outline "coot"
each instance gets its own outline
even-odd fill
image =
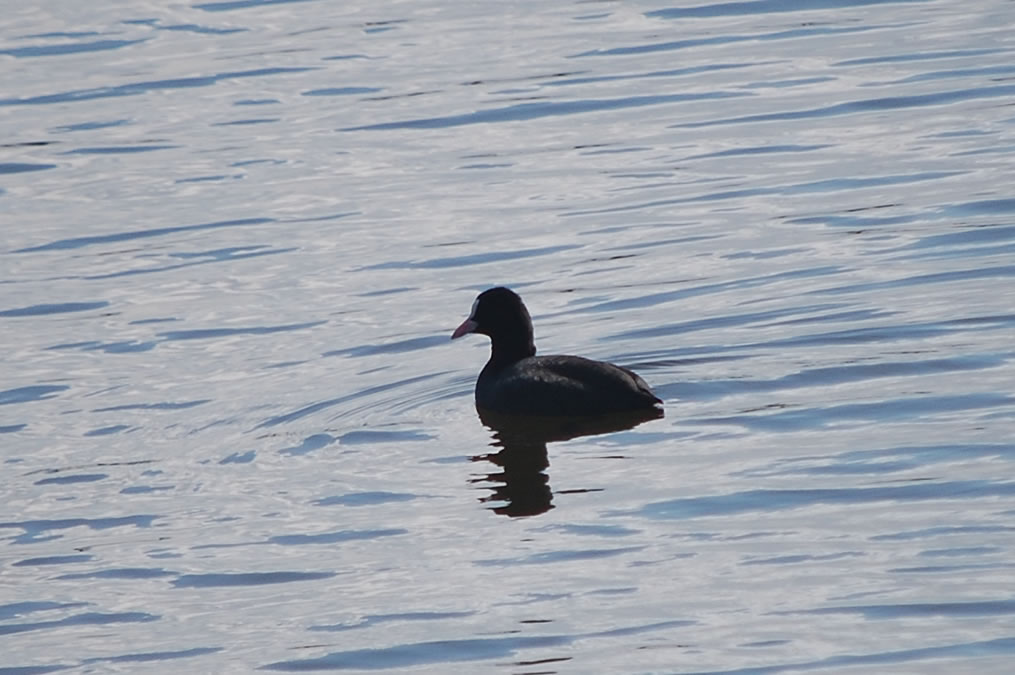
[[[491,337],[491,357],[479,375],[475,390],[477,408],[513,415],[586,416],[637,411],[656,411],[656,416],[662,413],[658,407],[661,403],[642,378],[630,370],[608,363],[575,356],[536,356],[531,318],[520,297],[508,288],[498,287],[486,290],[477,297],[469,316],[452,334],[452,340],[473,332]]]

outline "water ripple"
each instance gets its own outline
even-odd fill
[[[270,537],[268,543],[290,546],[313,545],[328,545],[359,540],[370,540],[385,537],[409,534],[406,529],[388,529],[386,530],[358,531],[338,531],[311,535],[305,534],[281,535]]]
[[[748,2],[721,2],[682,8],[669,8],[647,12],[645,16],[669,19],[704,18],[759,15],[844,8],[861,7],[882,4],[888,1],[895,3],[925,3],[931,0],[815,0],[804,5],[800,5],[784,0],[752,0]]]
[[[58,103],[69,103],[116,97],[133,96],[161,90],[212,86],[221,81],[239,78],[261,77],[284,74],[291,74],[309,71],[315,69],[311,67],[269,67],[240,71],[219,73],[213,75],[141,82],[97,88],[71,91],[20,98],[10,98],[0,99],[0,106],[43,105]]]
[[[430,664],[443,664],[507,658],[520,651],[553,647],[565,647],[579,640],[628,636],[642,633],[689,626],[695,622],[682,620],[672,620],[643,625],[622,627],[597,633],[515,636],[408,643],[385,648],[351,650],[331,653],[318,658],[290,660],[263,665],[261,669],[291,672],[323,670],[367,669],[372,670],[401,669]]]
[[[964,500],[997,497],[1010,497],[1015,494],[1015,483],[979,480],[942,482],[930,481],[886,487],[879,487],[777,490],[752,490],[724,495],[684,498],[647,504],[636,511],[616,512],[610,515],[636,515],[656,519],[688,519],[728,515],[751,512],[767,512],[808,507],[820,504],[858,504],[885,501],[900,502],[911,501]]]
[[[758,41],[773,41],[820,36],[842,35],[877,30],[896,26],[877,26],[837,27],[825,26],[786,30],[762,34],[731,35],[727,34],[704,38],[694,38],[624,47],[601,48],[576,54],[571,58],[578,58],[600,56],[629,56],[671,51]]]
[[[54,398],[54,395],[60,392],[67,391],[70,387],[66,385],[32,385],[30,386],[20,387],[3,391],[0,391],[0,405],[21,403],[39,401]]]
[[[972,393],[955,395],[900,397],[891,399],[890,405],[884,400],[871,402],[809,407],[766,414],[741,414],[709,418],[701,418],[688,421],[694,424],[710,425],[717,424],[734,425],[749,429],[783,433],[806,428],[824,428],[845,422],[900,420],[925,418],[940,415],[996,408],[1007,408],[1015,404],[1015,397],[998,393]],[[785,404],[774,404],[770,407],[783,408]]]
[[[765,380],[755,379],[719,379],[694,383],[685,383],[682,388],[686,395],[692,395],[698,399],[743,393],[770,392],[809,387],[818,387],[890,377],[923,377],[931,373],[975,371],[997,367],[1007,363],[1009,357],[990,355],[971,355],[961,357],[907,361],[881,362],[874,364],[850,364],[839,366],[805,369],[777,378]]]
[[[212,573],[200,574],[183,574],[171,582],[174,588],[203,588],[255,586],[320,580],[333,577],[337,574],[330,572],[276,571],[271,572]]]
[[[87,52],[92,52],[114,50],[145,42],[146,38],[131,40],[98,40],[90,42],[67,43],[0,49],[0,54],[4,54],[18,58],[27,58],[44,56],[65,55]]]
[[[748,96],[746,92],[734,92],[717,91],[704,93],[633,96],[614,99],[590,99],[569,101],[564,103],[553,102],[523,103],[462,114],[379,123],[339,129],[347,132],[404,129],[424,129],[447,128],[465,125],[531,120],[547,117],[616,110],[665,104],[727,99]]]
[[[730,670],[689,672],[685,675],[764,675],[805,670],[832,670],[860,666],[874,666],[882,669],[889,664],[905,664],[915,662],[982,658],[986,656],[997,655],[1009,657],[1015,653],[1015,636],[989,640],[966,642],[950,642],[927,647],[862,654],[850,654],[806,662],[789,662],[777,665],[740,668]]]
[[[0,635],[9,635],[29,631],[46,630],[68,626],[105,625],[120,623],[140,623],[156,621],[161,617],[142,612],[128,612],[112,613],[86,612],[55,620],[0,625]]]
[[[326,324],[328,320],[319,320],[302,323],[270,326],[253,326],[237,328],[221,328],[168,331],[159,333],[158,337],[168,341],[193,340],[210,339],[243,335],[267,335],[275,333],[302,330]]]
[[[42,535],[52,530],[60,530],[78,527],[86,527],[92,530],[101,530],[129,526],[140,528],[150,528],[155,520],[161,517],[156,515],[136,515],[131,516],[100,518],[82,518],[48,519],[0,522],[0,529],[20,529],[24,533],[11,539],[17,543],[28,543],[37,539]]]
[[[41,304],[24,307],[5,310],[0,311],[0,317],[27,317],[74,312],[78,312],[89,311],[106,307],[109,305],[109,301],[95,301],[91,302],[70,302]]]
[[[77,237],[59,240],[40,245],[14,250],[13,253],[24,253],[55,250],[62,250],[75,249],[100,244],[128,241],[137,239],[155,237],[192,231],[217,229],[221,228],[251,226],[275,222],[273,218],[259,217],[221,221],[192,225],[165,227],[108,234],[104,235]]]
[[[675,128],[698,128],[721,125],[797,120],[893,110],[946,105],[985,98],[1004,98],[1015,94],[1015,85],[997,85],[921,94],[856,100],[834,105],[802,110],[791,110],[775,113],[768,113],[681,123],[672,126]]]

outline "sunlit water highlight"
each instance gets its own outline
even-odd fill
[[[350,671],[563,673],[1008,672],[1015,652],[1015,524],[1015,309],[1015,37],[1011,2],[894,1],[662,3],[343,3],[241,0],[166,7],[22,2],[0,18],[0,219],[0,341],[4,354],[0,387],[0,673]],[[471,389],[489,348],[483,339],[447,340],[479,290],[497,283],[515,287],[533,311],[540,351],[577,353],[634,367],[666,401],[666,417],[631,427],[513,429],[476,416]]]

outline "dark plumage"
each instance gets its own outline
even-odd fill
[[[472,332],[491,337],[491,357],[479,375],[475,390],[476,404],[479,408],[505,414],[559,416],[586,416],[637,411],[657,410],[662,401],[656,397],[643,379],[630,370],[608,363],[575,356],[536,356],[531,318],[520,297],[510,289],[498,287],[484,291],[477,297],[469,317],[453,332],[452,340]]]

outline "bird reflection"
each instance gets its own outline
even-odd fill
[[[472,483],[493,484],[483,486],[493,493],[480,499],[482,503],[497,502],[501,504],[492,508],[495,513],[515,517],[539,515],[553,508],[553,495],[546,470],[549,466],[547,443],[568,440],[582,436],[597,435],[630,429],[646,421],[663,417],[662,410],[652,409],[592,417],[541,417],[506,415],[476,407],[483,424],[493,432],[491,444],[497,451],[471,457],[474,462],[488,461],[499,469],[472,479]]]

